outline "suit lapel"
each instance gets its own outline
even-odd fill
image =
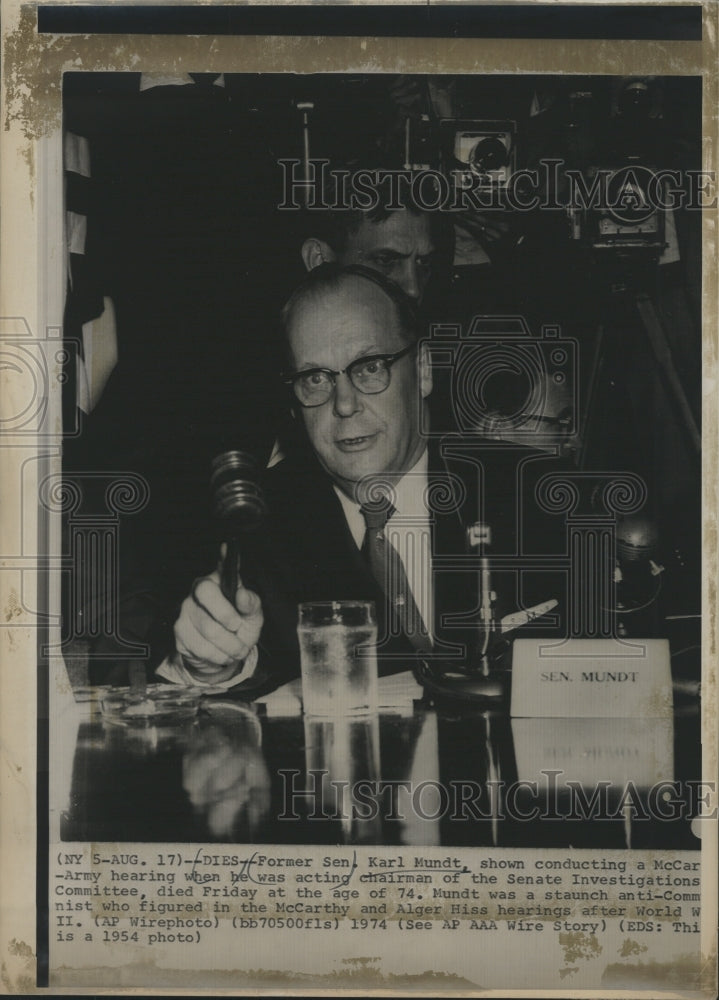
[[[292,545],[296,567],[301,567],[308,576],[301,585],[307,600],[372,600],[376,604],[380,628],[384,623],[384,595],[354,539],[339,499],[328,477],[317,467],[306,479],[310,501],[299,514],[294,510],[293,523],[300,525],[293,534]]]
[[[285,491],[282,501],[285,508],[283,523],[293,526],[282,543],[293,556],[290,565],[290,574],[302,567],[303,581],[287,580],[294,590],[301,591],[303,600],[372,600],[376,604],[380,634],[385,626],[385,596],[353,538],[340,501],[329,479],[315,462],[298,468],[297,474],[302,481],[297,488]],[[455,628],[442,628],[442,618],[458,611],[468,611],[475,607],[476,574],[447,570],[434,573],[434,635],[450,643],[464,642],[466,637]],[[468,489],[462,506],[437,504],[431,513],[432,548],[433,556],[449,557],[465,555],[465,524],[468,510],[472,509],[472,490]],[[428,471],[429,495],[454,483],[466,484],[466,465],[445,460],[437,443],[430,441]],[[413,659],[414,650],[405,635],[391,639],[386,651]],[[408,663],[394,661],[394,669],[405,669]],[[302,496],[301,510],[297,505]]]

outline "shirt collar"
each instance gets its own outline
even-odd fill
[[[426,447],[416,464],[395,484],[393,502],[398,516],[413,518],[428,518],[428,512],[424,501],[428,479],[428,453]],[[338,487],[334,486],[335,491],[340,500],[346,519],[354,540],[358,547],[362,546],[366,525],[360,510],[360,505],[345,495]]]
[[[428,478],[428,453],[426,447],[422,454],[411,470],[402,477],[395,485],[395,495],[393,502],[398,515],[405,517],[421,517],[426,518],[428,514],[425,502],[426,490]]]

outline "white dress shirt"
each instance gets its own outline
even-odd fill
[[[426,449],[415,465],[394,485],[391,499],[396,511],[383,529],[385,536],[400,555],[416,605],[431,640],[433,624],[433,603],[430,519],[426,501],[428,485],[428,457]],[[359,505],[334,486],[352,536],[358,548],[362,548],[366,527]],[[179,654],[175,653],[164,660],[157,670],[158,675],[173,683],[203,686],[185,667]],[[229,688],[253,676],[258,662],[257,648],[253,646],[240,672],[220,684],[211,686]]]
[[[433,603],[430,517],[426,503],[428,484],[428,455],[426,449],[415,465],[394,485],[391,500],[396,511],[383,529],[385,536],[400,555],[413,597],[431,640],[433,625]],[[366,525],[359,504],[349,498],[335,486],[334,488],[341,502],[345,517],[356,545],[361,548],[364,540]]]

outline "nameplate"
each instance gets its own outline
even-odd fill
[[[673,706],[669,643],[664,639],[569,639],[557,642],[537,639],[516,639],[513,647],[511,713],[513,717],[538,718],[661,718],[671,714]]]
[[[662,781],[672,781],[674,777],[674,736],[673,717],[661,718],[556,718],[549,726],[544,718],[514,718],[511,723],[518,781],[547,782],[547,774],[553,774],[559,792],[570,782],[591,789],[602,783],[624,788],[630,780],[638,788],[648,788]]]

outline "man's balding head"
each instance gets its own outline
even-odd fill
[[[323,264],[311,270],[293,292],[281,312],[281,321],[286,337],[289,331],[293,315],[307,302],[317,302],[330,297],[344,288],[348,290],[350,296],[358,301],[378,294],[388,299],[394,310],[399,333],[407,343],[417,340],[420,335],[420,321],[414,301],[404,294],[398,285],[372,269],[359,265],[342,266],[338,264]]]

